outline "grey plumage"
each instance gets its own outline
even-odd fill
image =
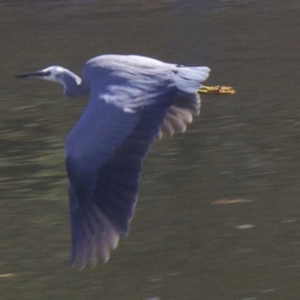
[[[69,190],[72,236],[72,265],[77,261],[84,267],[89,261],[94,266],[97,262],[97,253],[106,261],[110,258],[110,250],[116,248],[120,236],[125,236],[128,232],[136,203],[141,169],[143,161],[155,137],[161,136],[163,131],[171,135],[177,132],[184,132],[187,126],[200,111],[200,99],[197,92],[204,80],[208,77],[209,67],[188,67],[165,63],[154,59],[140,56],[102,55],[89,60],[83,67],[82,78],[68,70],[58,66],[54,66],[32,73],[16,76],[22,78],[33,76],[61,83],[64,87],[64,92],[67,96],[75,97],[90,93],[90,100],[80,119],[68,135],[65,146],[66,166],[69,179]]]

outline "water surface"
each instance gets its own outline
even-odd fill
[[[299,171],[300,113],[299,100],[300,6],[298,0],[234,1],[146,1],[66,1],[0,1],[0,50],[1,68],[0,77],[1,99],[0,122],[1,135],[0,169],[1,209],[0,228],[0,287],[1,299],[158,299],[223,299],[298,299],[300,291]],[[73,100],[64,98],[60,86],[47,82],[14,80],[13,74],[39,69],[52,64],[60,64],[79,73],[84,62],[89,58],[102,53],[141,54],[176,63],[211,66],[212,72],[207,83],[233,85],[237,91],[236,96],[202,96],[202,113],[189,128],[186,134],[164,139],[153,147],[144,167],[138,205],[129,236],[121,242],[109,263],[81,271],[69,268],[69,250],[70,238],[68,205],[63,153],[64,138],[84,109],[87,99]]]

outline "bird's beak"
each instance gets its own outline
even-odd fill
[[[15,78],[19,78],[36,77],[40,77],[42,78],[50,75],[52,73],[49,71],[45,71],[41,70],[43,71],[38,71],[30,73],[21,74],[19,75],[15,75]]]

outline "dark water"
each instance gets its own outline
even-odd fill
[[[52,0],[47,1],[0,1],[0,97],[1,101],[0,120],[0,192],[0,295],[0,299],[149,299],[153,300],[164,299],[235,299],[299,299],[300,287],[300,186],[298,182],[300,175],[300,103],[299,99],[300,21],[300,5],[298,0],[229,1],[149,1]],[[164,139],[153,147],[144,167],[139,200],[129,236],[121,242],[109,263],[81,271],[69,268],[69,219],[63,153],[64,138],[79,116],[85,105],[85,100],[68,100],[62,95],[60,86],[48,82],[30,81],[15,81],[13,74],[35,70],[53,64],[59,64],[79,72],[86,59],[102,53],[130,53],[147,55],[171,62],[208,65],[213,69],[208,84],[232,84],[238,92],[235,96],[202,96],[202,113],[189,128],[187,134]]]

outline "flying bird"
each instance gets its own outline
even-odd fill
[[[111,250],[117,247],[120,236],[126,236],[133,216],[138,194],[140,175],[143,161],[146,156],[153,141],[165,132],[172,135],[176,132],[184,132],[187,126],[200,111],[200,98],[197,92],[202,82],[207,79],[210,69],[206,67],[191,67],[167,63],[151,58],[134,55],[101,55],[87,61],[83,68],[81,78],[72,72],[60,66],[51,66],[35,72],[14,76],[18,78],[34,77],[61,83],[66,96],[75,97],[90,94],[90,98],[86,108],[78,121],[66,138],[65,147],[66,168],[69,180],[69,194],[72,238],[71,257],[71,265],[79,263],[83,269],[88,263],[96,266],[99,254],[104,262],[109,260]]]

